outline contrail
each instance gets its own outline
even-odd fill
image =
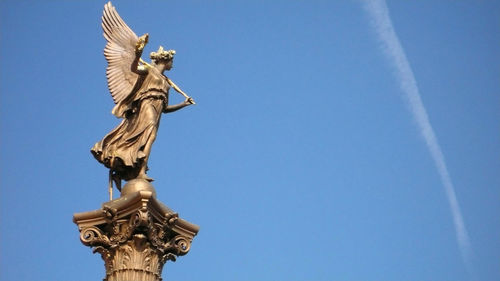
[[[471,259],[471,248],[469,238],[456,196],[454,188],[445,161],[444,157],[433,129],[431,125],[425,108],[422,102],[414,75],[392,24],[389,14],[387,6],[384,0],[370,0],[364,2],[365,8],[370,15],[377,34],[381,42],[383,50],[395,69],[395,74],[399,80],[401,89],[406,95],[412,114],[423,137],[433,159],[445,190],[449,203],[456,232],[456,236],[463,260],[469,273],[473,274]]]

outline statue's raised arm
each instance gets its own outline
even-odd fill
[[[149,34],[138,37],[122,19],[109,1],[104,8],[102,19],[103,34],[107,42],[103,53],[108,63],[106,74],[109,90],[116,105],[111,112],[116,116],[123,119],[121,123],[101,140],[95,144],[91,151],[96,159],[110,169],[110,181],[114,180],[118,189],[121,189],[121,180],[141,179],[149,181],[153,180],[145,174],[148,169],[147,164],[152,145],[156,137],[161,114],[173,112],[190,105],[194,104],[194,100],[185,94],[181,89],[162,73],[171,69],[175,52],[174,50],[165,50],[160,46],[157,52],[152,52],[150,56],[152,60],[151,64],[142,61],[141,57],[144,47],[148,41]],[[185,101],[175,105],[169,105],[169,92],[170,86],[186,97]]]
[[[118,117],[122,117],[126,110],[127,105],[122,103],[133,93],[134,87],[139,77],[138,65],[142,51],[148,39],[147,33],[139,39],[135,33],[131,30],[118,14],[114,6],[109,1],[104,8],[102,19],[103,34],[107,42],[104,51],[104,55],[108,63],[106,74],[109,90],[116,105],[112,113]]]

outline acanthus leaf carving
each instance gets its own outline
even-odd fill
[[[187,254],[190,248],[191,238],[183,236],[172,229],[178,218],[177,213],[173,213],[168,216],[156,219],[145,206],[128,215],[120,217],[116,209],[102,207],[107,223],[82,228],[80,238],[83,244],[94,248],[94,253],[99,253],[105,262],[106,274],[105,280],[109,281],[124,280],[132,280],[141,272],[146,276],[151,276],[143,280],[160,280],[163,266],[168,260],[176,261],[177,257]]]

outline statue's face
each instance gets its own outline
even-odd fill
[[[169,60],[166,62],[166,69],[168,70],[172,69],[173,65],[173,59]]]
[[[157,62],[157,64],[162,65],[164,65],[166,70],[168,70],[172,69],[173,65],[173,59],[169,60],[161,60]]]

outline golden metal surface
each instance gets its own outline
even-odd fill
[[[125,196],[140,191],[148,191],[152,192],[152,196],[156,199],[156,192],[152,184],[148,181],[143,180],[139,179],[135,179],[128,181],[123,187],[121,191],[121,196]]]
[[[79,230],[81,242],[100,254],[105,263],[106,274],[105,281],[119,281],[132,280],[155,281],[162,280],[161,276],[163,267],[167,260],[175,261],[177,257],[188,253],[193,239],[199,231],[198,226],[180,218],[176,213],[156,199],[156,191],[146,173],[149,155],[158,130],[161,114],[173,112],[195,103],[193,99],[186,94],[162,72],[172,69],[175,50],[165,50],[160,46],[157,52],[151,53],[152,62],[148,63],[141,59],[142,52],[149,39],[149,33],[139,37],[125,24],[109,1],[104,8],[102,19],[102,26],[107,43],[103,53],[108,63],[106,72],[108,87],[115,104],[112,113],[123,120],[120,124],[92,147],[91,151],[95,158],[109,169],[109,191],[110,201],[104,203],[101,209],[74,214],[73,219]],[[169,105],[169,91],[171,87],[186,98],[184,102],[174,105]],[[121,193],[119,198],[113,200],[113,183]],[[128,181],[122,188],[122,180]]]
[[[167,260],[175,261],[177,257],[188,253],[193,239],[199,231],[199,227],[180,218],[176,213],[156,199],[154,187],[146,180],[138,179],[130,182],[130,186],[125,185],[120,198],[104,203],[101,209],[88,212],[74,214],[73,221],[77,224],[80,231],[80,240],[84,245],[92,247],[94,251],[100,253],[105,262],[106,274],[105,281],[145,280],[156,281],[160,280],[163,267]]]
[[[163,74],[172,68],[175,50],[164,50],[162,46],[150,55],[152,60],[149,64],[141,58],[145,46],[149,40],[149,34],[147,33],[139,37],[131,30],[119,15],[109,1],[105,6],[102,18],[102,26],[107,43],[103,53],[108,63],[106,73],[109,89],[115,104],[112,113],[118,117],[123,119],[120,124],[92,147],[91,152],[98,161],[110,169],[109,183],[111,187],[114,181],[117,190],[121,189],[121,180],[143,179],[153,181],[147,174],[149,158],[153,142],[155,141],[162,113],[170,113],[196,103],[169,78]],[[174,105],[169,105],[169,91],[171,87],[186,98],[184,102]],[[109,192],[112,200],[112,187]]]

